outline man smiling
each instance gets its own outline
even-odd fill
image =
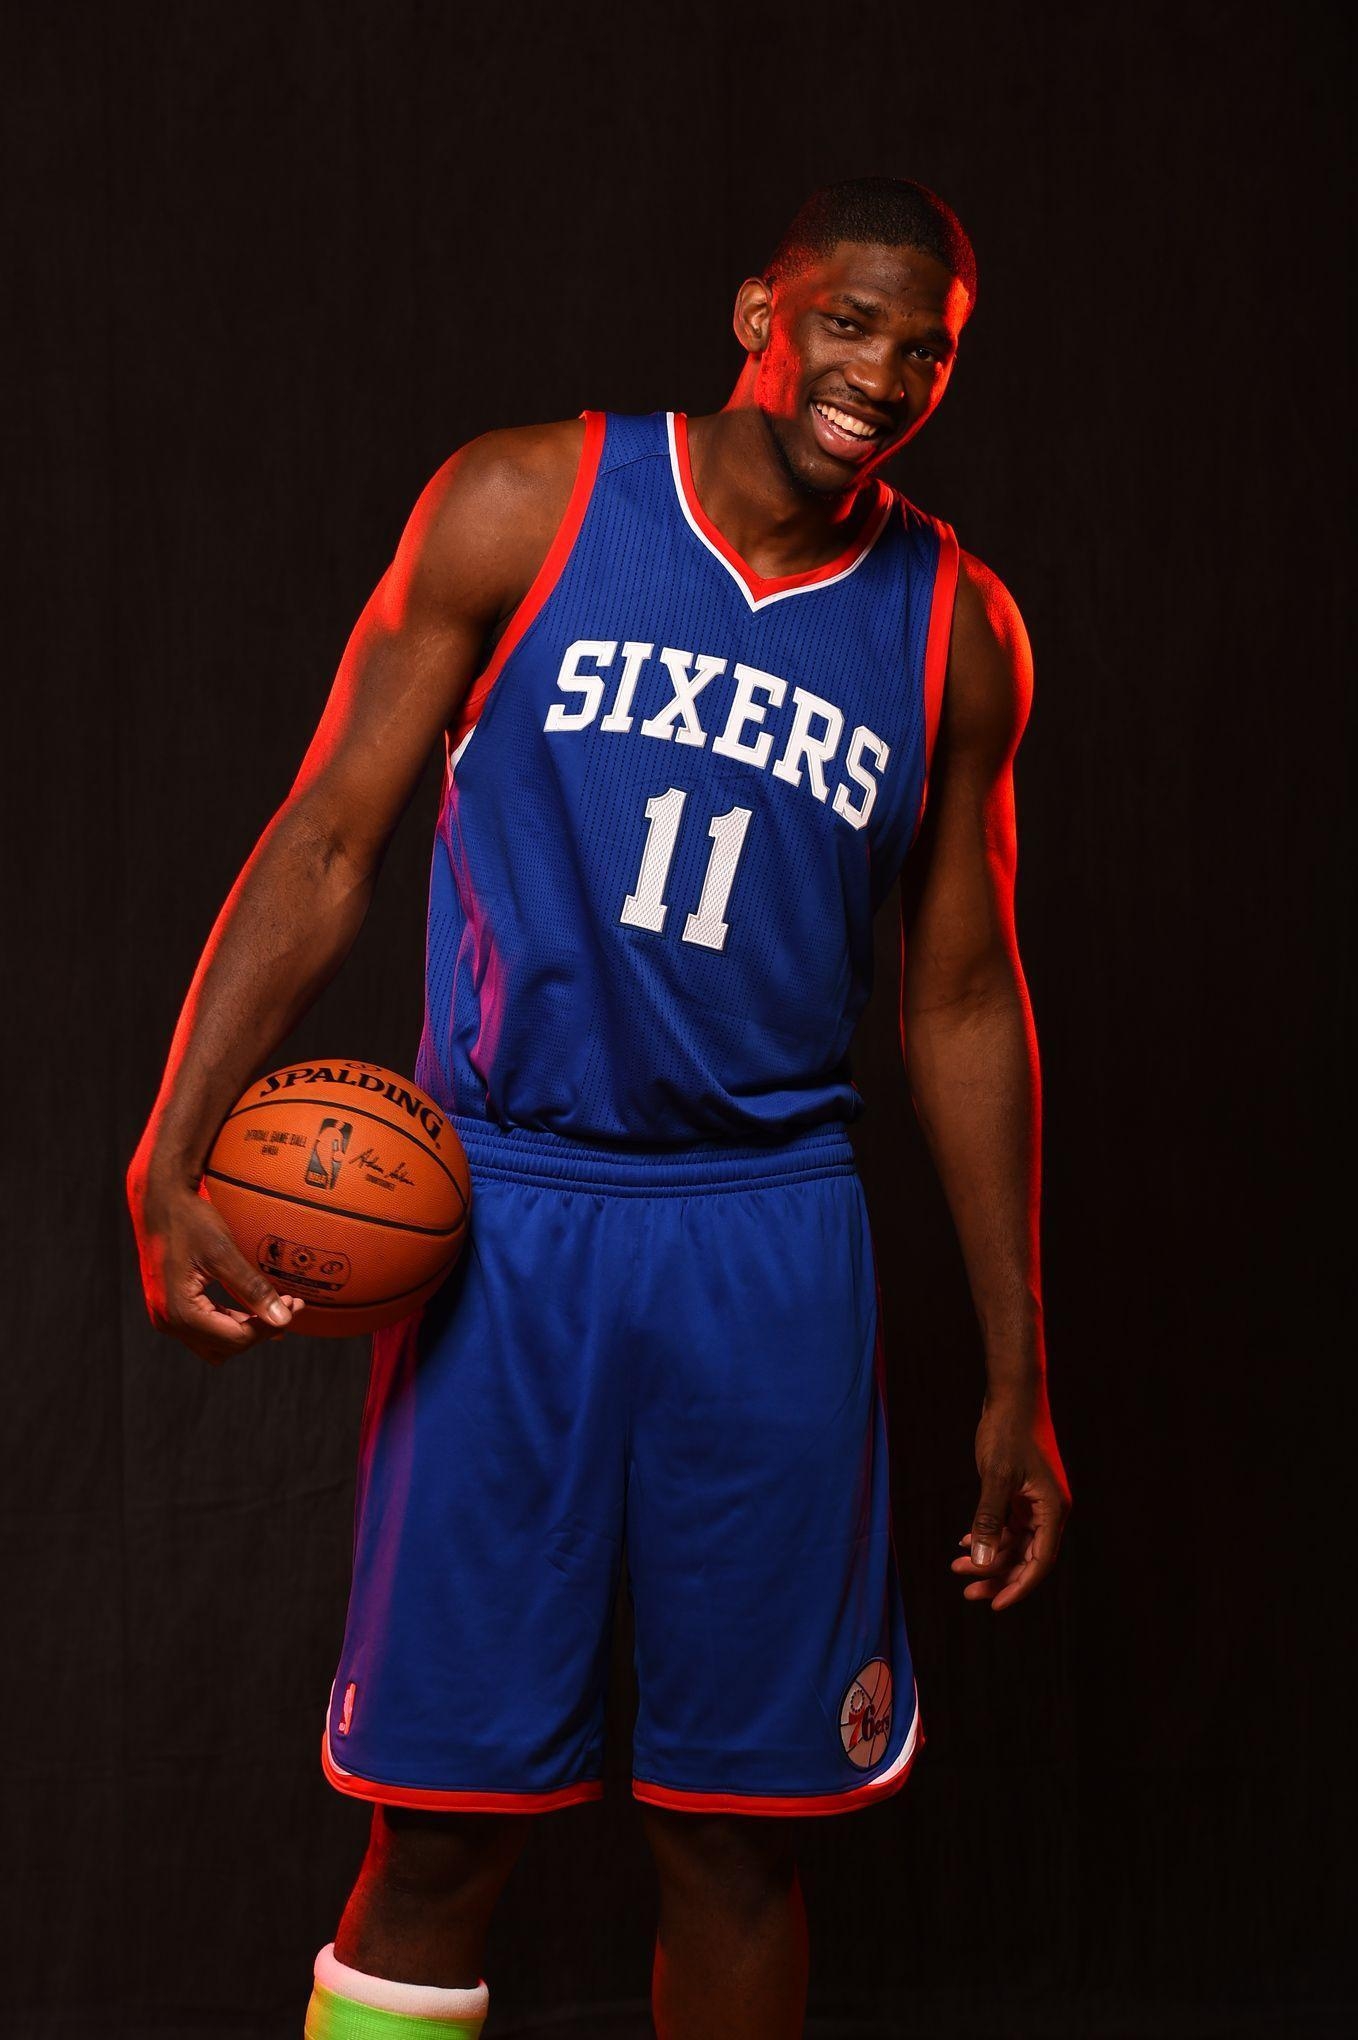
[[[862,1111],[847,1048],[871,984],[873,912],[903,878],[902,1036],[912,1094],[954,1216],[983,1335],[988,1380],[975,1444],[981,1496],[953,1567],[967,1599],[1009,1609],[1053,1566],[1070,1500],[1048,1405],[1038,1256],[1039,1090],[1035,1037],[1013,929],[1013,764],[1032,684],[1024,625],[999,580],[877,473],[942,400],[977,290],[971,245],[952,211],[918,184],[869,178],[818,192],[735,302],[744,367],[719,414],[605,415],[486,434],[439,469],[356,628],[300,776],[234,890],[201,963],[130,1182],[152,1316],[207,1359],[220,1360],[289,1325],[299,1312],[240,1257],[195,1189],[216,1125],[353,943],[387,839],[439,735],[449,756],[431,880],[425,1022],[416,1076],[456,1124],[476,1185],[469,1253],[425,1312],[377,1338],[361,1455],[353,1591],[321,1752],[332,1784],[374,1805],[371,1846],[333,1944],[317,1960],[309,2040],[450,2040],[482,2030],[486,1927],[535,1814],[600,1796],[608,1624],[624,1551],[634,1599],[639,1696],[632,1772],[661,1886],[653,2004],[660,2040],[793,2040],[803,2022],[808,1955],[792,1822],[875,1804],[902,1786],[923,1739],[892,1541],[872,1239],[845,1125]],[[243,1308],[218,1310],[205,1293],[215,1276]]]

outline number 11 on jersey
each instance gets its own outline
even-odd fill
[[[636,885],[623,901],[620,922],[659,933],[663,930],[668,908],[664,895],[687,795],[685,790],[673,787],[646,802],[647,835]],[[687,915],[682,940],[717,951],[723,951],[730,926],[724,919],[752,810],[738,805],[725,814],[713,817],[707,826],[712,843],[697,909]]]

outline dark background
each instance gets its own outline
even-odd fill
[[[1352,1623],[1351,1543],[1327,1547],[1333,1505],[1350,1500],[1338,1170],[1350,1026],[1340,970],[1348,904],[1344,757],[1353,670],[1343,623],[1348,52],[1337,14],[1220,5],[678,8],[132,4],[3,6],[4,544],[7,1206],[0,1808],[0,2030],[6,2035],[291,2037],[362,1851],[367,1816],[322,1784],[317,1748],[345,1605],[362,1345],[297,1342],[212,1372],[148,1329],[120,1189],[184,988],[221,896],[289,782],[349,630],[424,480],[455,445],[484,428],[580,410],[717,407],[738,370],[729,301],[815,183],[872,170],[921,177],[956,204],[977,243],[982,289],[951,394],[898,476],[1013,588],[1034,638],[1039,686],[1019,765],[1020,925],[1046,1074],[1045,1262],[1054,1407],[1077,1503],[1058,1575],[1035,1601],[1000,1619],[964,1602],[947,1566],[971,1517],[982,1360],[955,1244],[909,1107],[895,1035],[896,934],[888,918],[855,1068],[870,1109],[857,1134],[885,1291],[898,1539],[929,1744],[904,1795],[804,1832],[817,2033],[997,2036],[1321,2034],[1351,2005],[1352,1709],[1338,1663]],[[608,1800],[540,1821],[493,1930],[491,2033],[621,2033],[602,2010],[569,2029],[549,2016],[646,1999],[655,1900],[628,1787],[629,1639],[618,1631]],[[366,932],[294,1048],[413,1065],[433,772],[395,843]]]

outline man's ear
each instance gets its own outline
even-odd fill
[[[771,287],[763,278],[751,277],[743,281],[737,293],[733,316],[733,328],[740,344],[747,353],[761,354],[769,342],[773,301]]]

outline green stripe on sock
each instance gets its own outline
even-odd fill
[[[485,2022],[480,2018],[446,2020],[406,2014],[366,2006],[338,1995],[316,1982],[306,2016],[303,2040],[478,2040]]]

